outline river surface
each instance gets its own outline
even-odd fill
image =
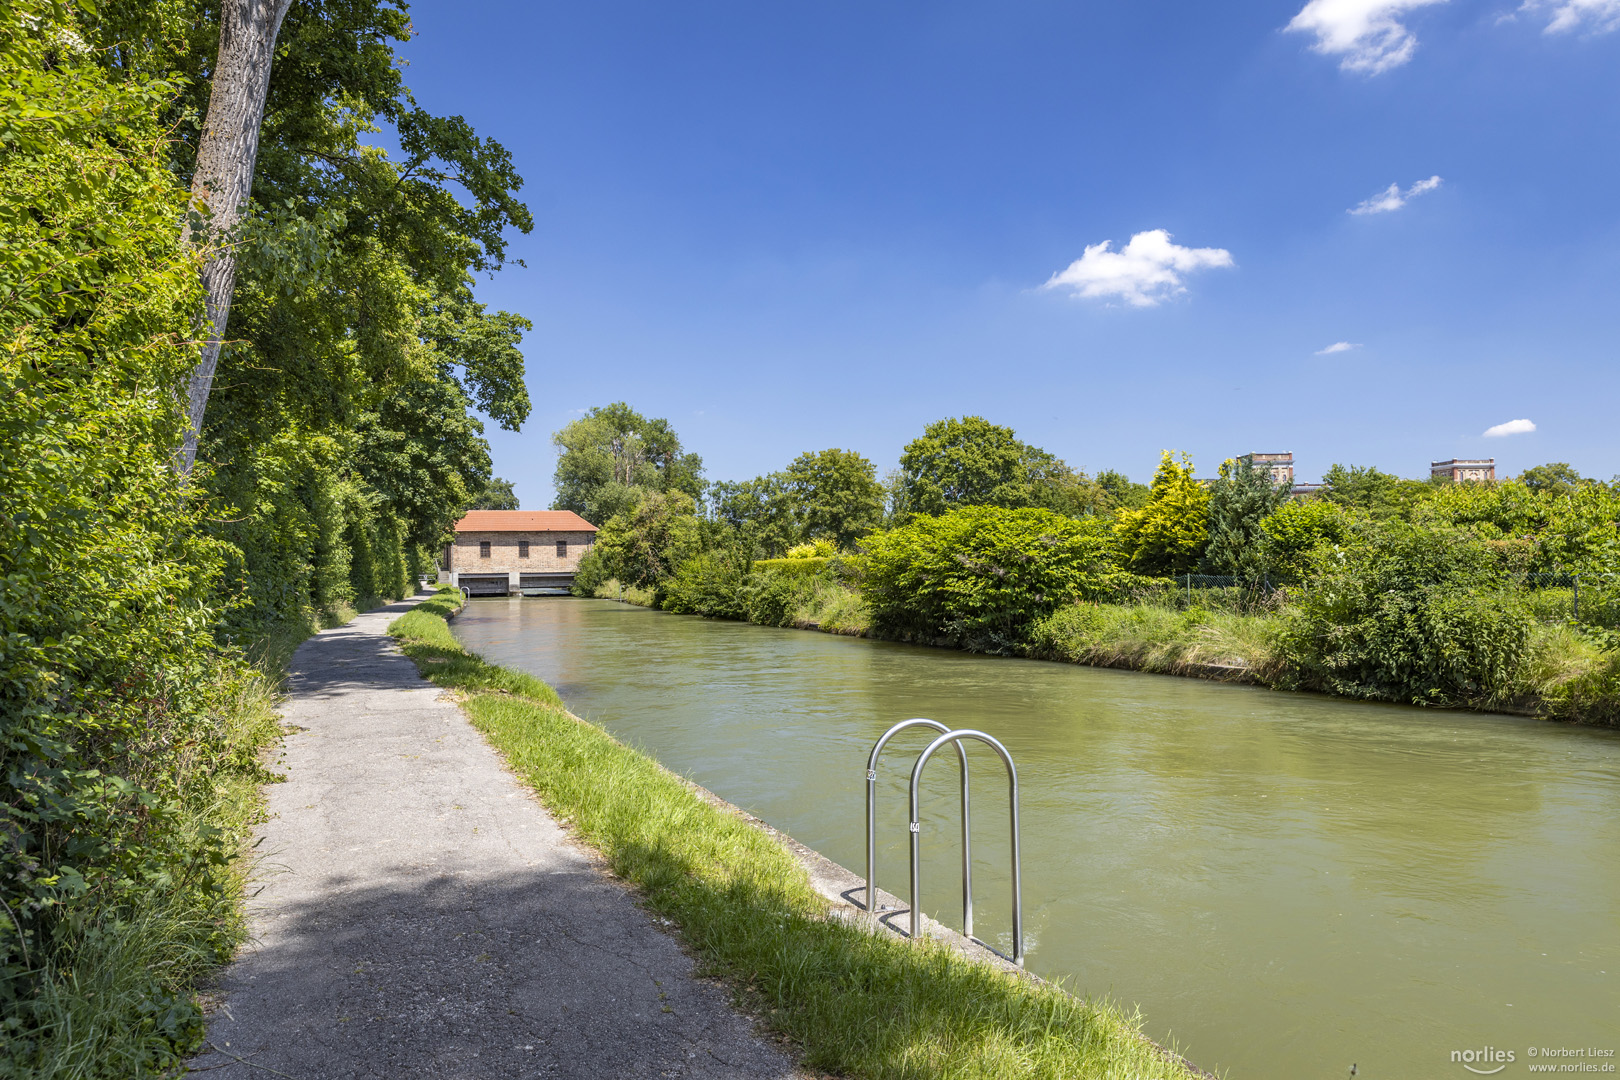
[[[860,874],[864,872],[864,762],[874,738],[895,721],[917,715],[986,730],[1008,746],[1020,770],[1027,965],[1079,993],[1140,1006],[1151,1036],[1232,1077],[1301,1080],[1376,1080],[1471,1076],[1451,1053],[1490,1046],[1515,1053],[1502,1076],[1525,1075],[1530,1047],[1620,1049],[1620,735],[1503,716],[1374,705],[1171,677],[999,658],[660,613],[603,600],[474,600],[452,624],[459,640],[493,661],[533,673],[555,686],[574,711]],[[973,757],[976,931],[1005,952],[1011,944],[1004,777],[987,747]],[[949,753],[935,757],[925,782],[923,907],[946,923],[961,925],[955,763]],[[906,891],[905,777],[925,737],[907,732],[892,743],[881,769],[879,884],[900,895]],[[1586,1059],[1603,1070],[1620,1058]]]

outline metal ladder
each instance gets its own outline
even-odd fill
[[[911,773],[909,787],[910,876],[910,935],[915,940],[922,936],[920,904],[920,835],[919,788],[922,772],[933,755],[947,744],[955,745],[959,759],[962,811],[964,936],[973,938],[970,832],[970,796],[967,757],[962,741],[970,739],[992,746],[1008,771],[1011,831],[1013,962],[1022,967],[1024,963],[1021,899],[1021,863],[1017,773],[1012,758],[1002,743],[985,733],[974,729],[950,729],[936,721],[916,717],[894,725],[878,739],[870,754],[867,767],[867,858],[866,909],[876,914],[876,830],[875,815],[877,762],[884,746],[896,734],[912,726],[925,726],[941,733],[920,754]]]

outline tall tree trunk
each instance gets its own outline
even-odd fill
[[[236,271],[235,255],[228,242],[250,192],[276,39],[292,0],[222,0],[220,45],[211,83],[209,107],[201,137],[191,191],[193,206],[207,209],[206,233],[207,255],[200,275],[206,292],[207,337],[199,360],[188,382],[188,424],[180,460],[181,472],[189,473],[194,463],[202,424],[229,316]]]

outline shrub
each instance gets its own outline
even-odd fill
[[[700,615],[713,618],[742,619],[747,617],[744,595],[746,561],[730,552],[709,552],[692,557],[681,564],[673,580],[668,583],[662,605],[664,609],[675,613]]]
[[[1302,684],[1349,696],[1437,704],[1499,704],[1522,692],[1533,620],[1523,601],[1507,588],[1507,574],[1489,545],[1454,530],[1388,523],[1361,526],[1353,544],[1318,551],[1312,556],[1309,583],[1285,614],[1281,646]]]
[[[768,626],[792,626],[797,609],[812,593],[813,578],[799,575],[772,571],[750,574],[742,597],[747,619],[756,624]]]
[[[788,560],[800,560],[819,559],[824,560],[838,554],[837,544],[830,538],[823,537],[790,547],[784,557]]]
[[[1343,542],[1349,531],[1350,519],[1347,513],[1337,505],[1322,499],[1285,503],[1261,521],[1260,527],[1264,537],[1261,546],[1262,561],[1269,572],[1284,580],[1300,581],[1307,572],[1311,555],[1320,547]]]
[[[826,557],[789,557],[780,559],[758,560],[752,564],[755,572],[764,572],[800,578],[812,578],[822,573],[833,560]]]
[[[901,638],[948,641],[974,650],[1013,652],[1033,621],[1072,601],[1106,596],[1137,579],[1117,568],[1113,539],[1106,525],[1094,519],[1076,520],[1041,509],[1006,509],[983,506],[962,508],[937,517],[919,517],[904,526],[868,538],[863,591],[878,631]]]

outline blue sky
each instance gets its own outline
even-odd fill
[[[1552,459],[1603,478],[1620,472],[1615,352],[1620,333],[1620,0],[1298,0],[1241,4],[1028,2],[574,3],[418,0],[406,78],[425,108],[463,116],[513,151],[537,228],[512,246],[525,263],[478,284],[480,299],[534,319],[524,346],[535,411],[521,434],[490,430],[497,473],[514,481],[525,508],[550,504],[554,431],[588,407],[619,400],[671,421],[714,479],[742,479],[782,467],[804,449],[855,448],[886,471],[928,421],[979,413],[1088,471],[1114,467],[1146,481],[1165,447],[1192,452],[1202,475],[1244,451],[1294,450],[1303,480],[1340,461],[1424,476],[1431,458],[1496,456],[1501,476]],[[1488,438],[1485,430],[1518,419],[1536,430]]]

